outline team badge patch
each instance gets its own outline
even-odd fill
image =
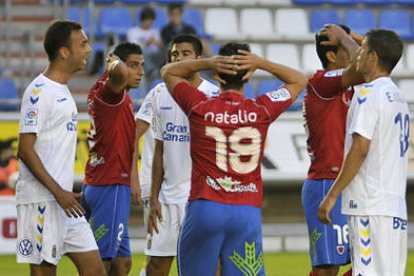
[[[18,246],[19,254],[23,256],[31,256],[33,253],[33,243],[28,239],[26,238],[22,240],[18,243]]]
[[[346,248],[342,245],[340,245],[336,247],[338,254],[342,255],[344,253],[345,249]]]
[[[289,100],[291,97],[290,93],[289,92],[286,88],[281,88],[277,90],[267,93],[266,94],[272,102],[280,102]]]
[[[29,109],[26,111],[25,120],[25,125],[33,125],[31,126],[37,125],[38,109]]]
[[[153,115],[152,114],[152,104],[150,103],[146,103],[143,108],[142,113],[147,116]]]

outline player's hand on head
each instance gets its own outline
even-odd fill
[[[344,36],[348,36],[348,35],[339,25],[333,24],[327,24],[319,31],[318,35],[321,36],[325,36],[329,39],[326,41],[322,41],[320,44],[323,46],[339,46]]]
[[[329,214],[336,202],[336,197],[331,196],[328,194],[323,200],[320,204],[319,206],[317,216],[318,214],[318,218],[322,223],[326,224],[330,224],[331,222],[331,220]]]
[[[257,68],[259,68],[261,61],[262,63],[262,58],[255,54],[251,52],[239,49],[238,52],[239,54],[234,56],[235,61],[236,59],[237,69],[238,71],[242,71],[246,70],[247,71],[245,75],[243,77],[243,81],[247,81],[250,78]]]
[[[221,83],[225,83],[225,81],[218,77],[218,74],[223,74],[236,75],[237,73],[237,63],[234,58],[233,56],[222,56],[218,55],[208,59],[210,63],[210,67],[213,69],[216,76],[215,79]]]
[[[62,208],[65,212],[68,217],[75,217],[75,218],[84,216],[85,212],[84,208],[81,206],[80,201],[82,194],[80,193],[74,193],[63,190],[62,190],[58,193],[59,194],[55,196],[58,203]]]

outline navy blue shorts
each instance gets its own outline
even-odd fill
[[[180,234],[178,248],[178,261],[179,275],[186,276],[204,276],[215,275],[217,268],[218,261],[220,258],[221,270],[221,275],[264,275],[264,259],[262,247],[262,236],[261,209],[257,207],[245,205],[233,205],[204,200],[196,200],[188,203],[186,209],[186,214]]]
[[[128,223],[130,211],[130,187],[125,185],[115,184],[114,185],[84,186],[83,190],[82,205],[86,211],[86,218],[90,224],[96,240],[99,250],[102,259],[113,259],[117,257],[130,257],[131,253],[129,241],[128,228]]]
[[[314,267],[322,265],[342,265],[350,262],[348,239],[348,232],[347,217],[341,214],[341,194],[338,198],[337,201],[330,214],[332,222],[330,225],[325,225],[318,220],[317,213],[319,205],[327,193],[334,182],[334,179],[321,179],[319,180],[307,179],[302,188],[302,203],[305,213],[308,229],[310,245],[310,253],[312,266]]]

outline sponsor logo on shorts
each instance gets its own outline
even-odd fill
[[[33,244],[29,239],[25,238],[19,242],[18,245],[19,254],[23,256],[31,256],[33,253]]]
[[[25,125],[30,125],[34,126],[37,125],[38,111],[38,109],[29,109],[26,111],[25,120]]]
[[[317,231],[316,227],[315,227],[310,235],[310,250],[311,256],[316,256],[316,244],[318,240],[319,240],[322,235],[322,233]]]
[[[37,240],[36,247],[40,253],[42,250],[42,246],[44,223],[44,215],[46,208],[46,206],[41,207],[39,204],[38,208],[37,221],[37,231],[36,238]]]
[[[396,230],[400,229],[403,230],[407,230],[407,220],[402,219],[397,217],[394,217],[393,220],[393,229]]]
[[[289,100],[291,98],[291,94],[289,92],[286,88],[281,88],[277,90],[267,93],[266,94],[272,102],[281,102]]]
[[[233,255],[229,257],[230,259],[243,274],[244,275],[258,275],[263,268],[264,261],[263,257],[263,253],[260,249],[260,252],[257,256],[256,247],[256,243],[254,242],[251,243],[245,242],[245,247],[244,258],[235,250],[233,251]]]
[[[338,254],[342,255],[345,251],[345,247],[342,245],[340,245],[336,247]]]
[[[56,245],[53,245],[52,252],[51,254],[53,258],[56,258],[57,252],[57,250]]]

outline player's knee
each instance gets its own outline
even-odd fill
[[[78,271],[80,276],[104,276],[108,275],[108,274],[103,264],[101,262],[100,264],[92,265],[84,267],[79,271]]]
[[[313,269],[313,276],[335,276],[337,275],[339,270],[339,266],[335,265],[326,265],[324,266],[319,266]]]
[[[169,258],[165,258],[150,257],[149,261],[148,262],[146,270],[147,276],[168,276],[170,269],[172,260],[171,262]]]

